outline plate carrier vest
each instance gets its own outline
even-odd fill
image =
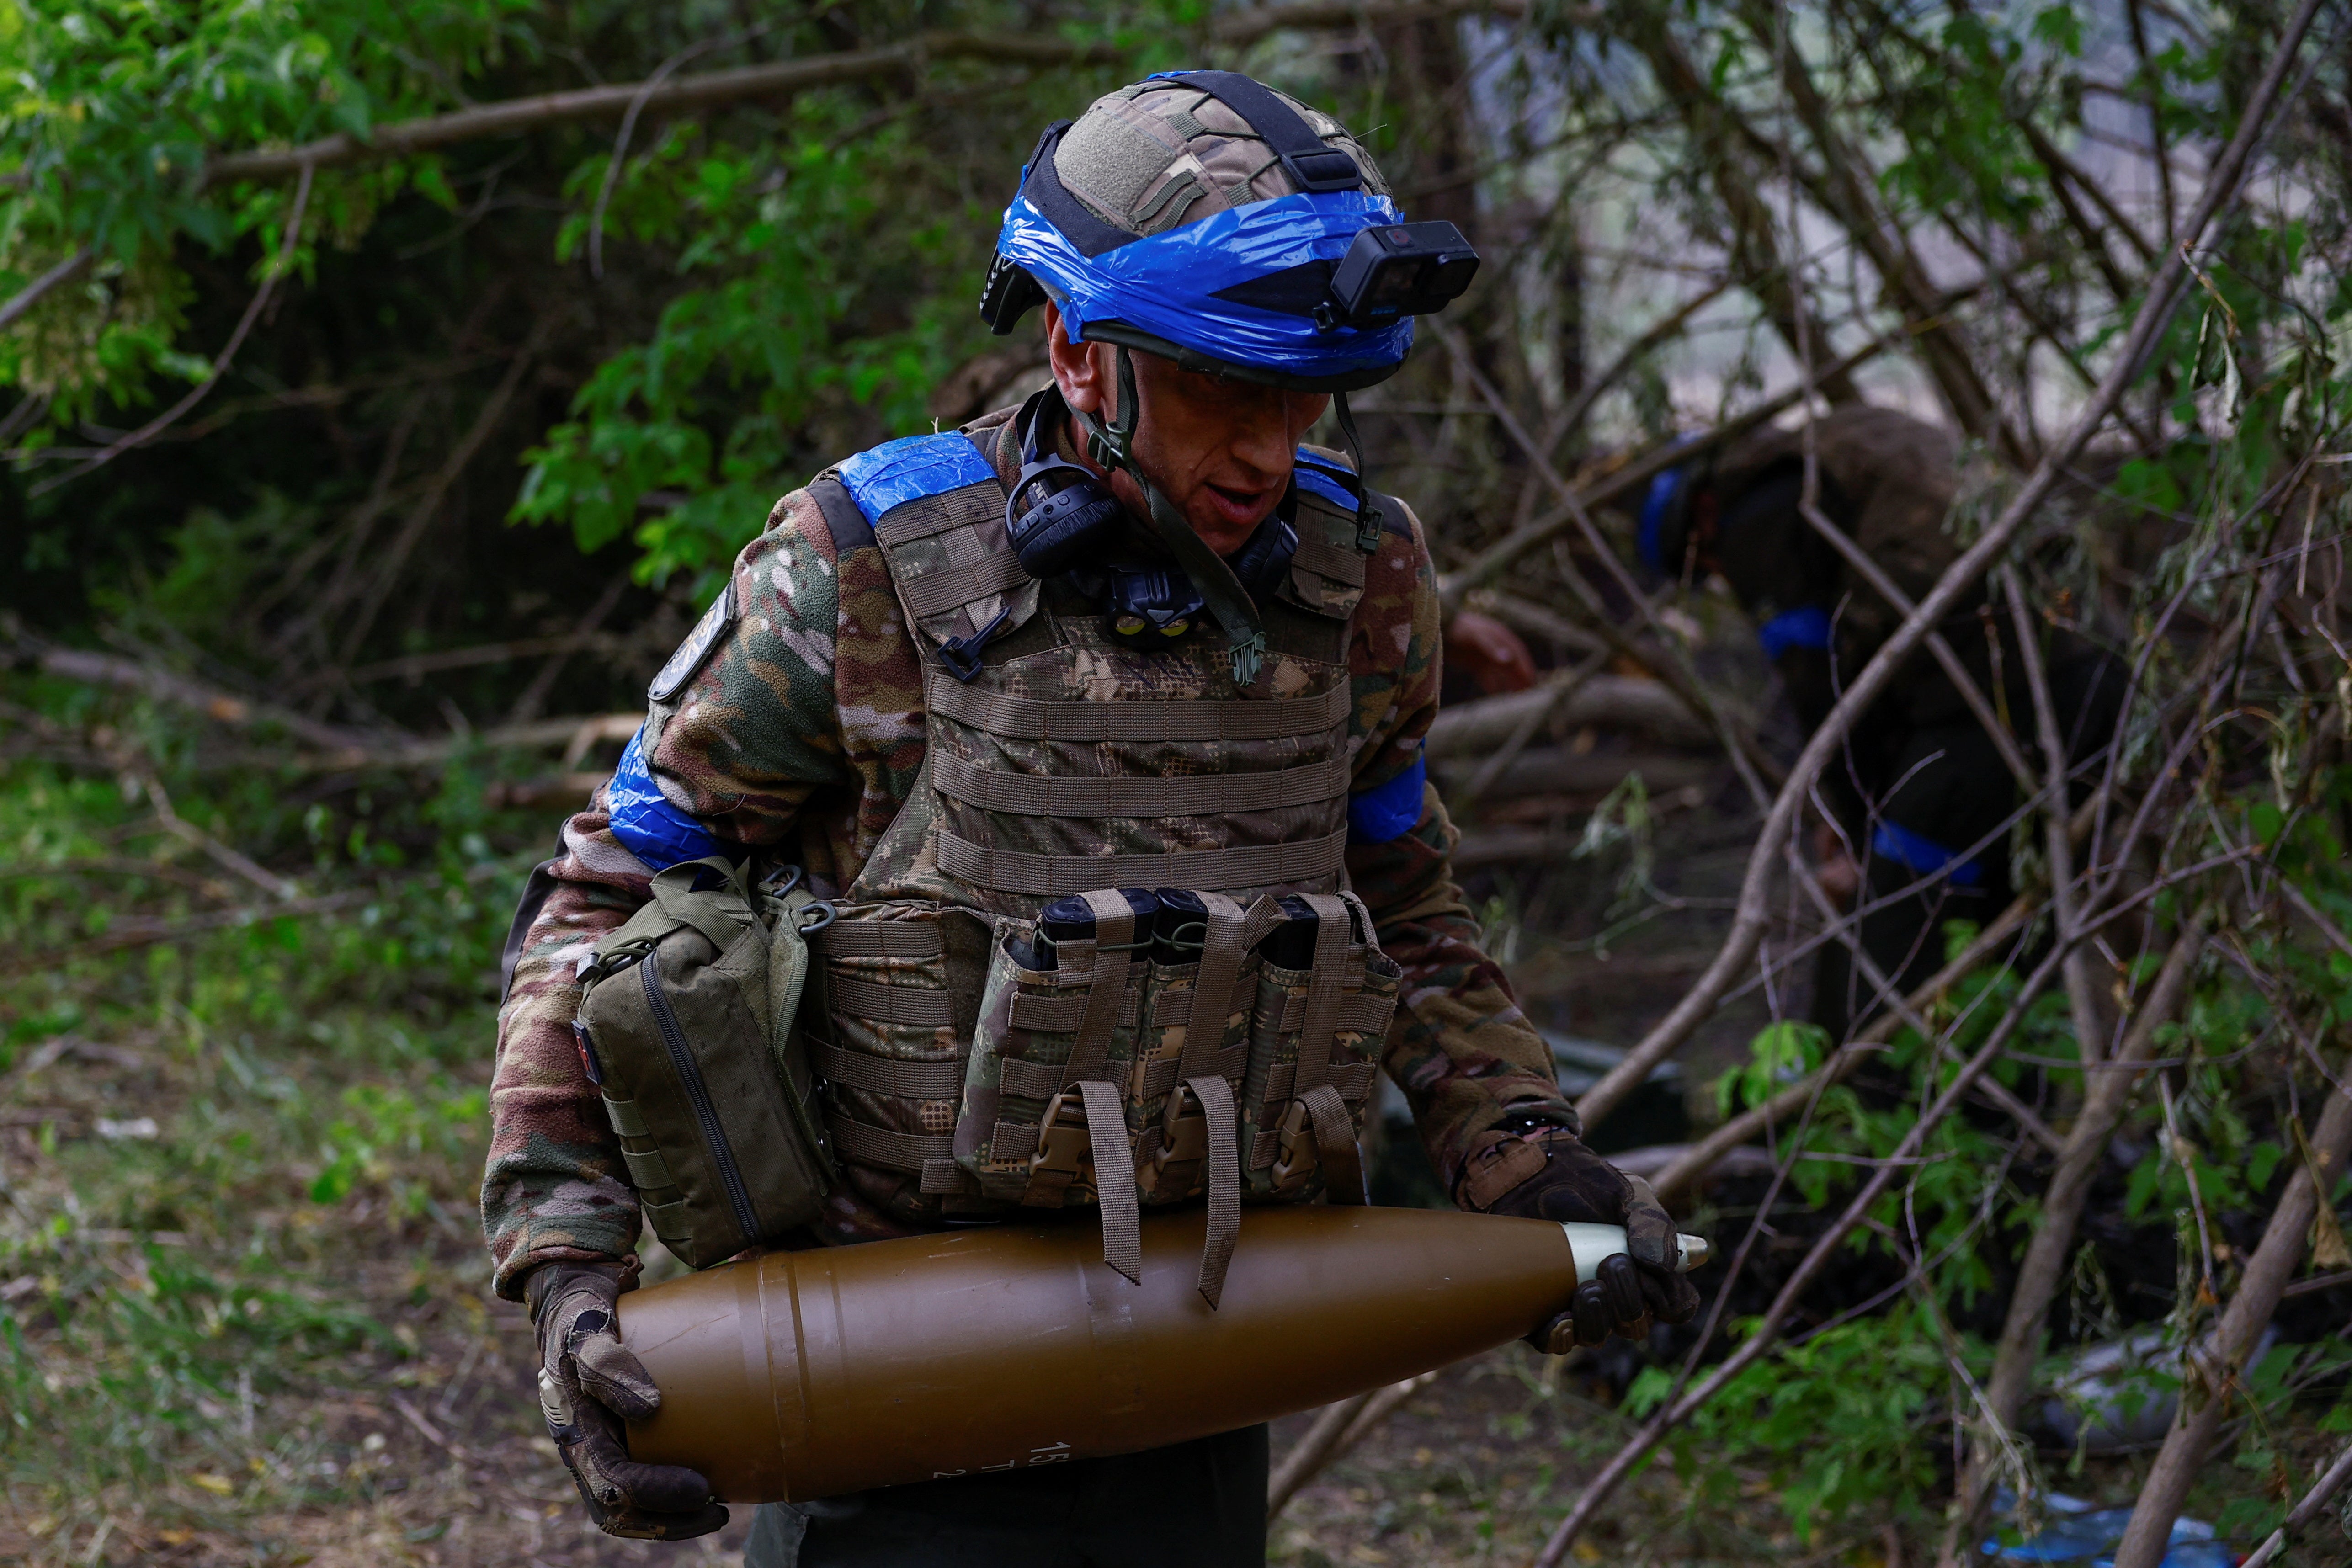
[[[1225,637],[1208,616],[1164,650],[1123,647],[1102,628],[1099,609],[1064,582],[1029,578],[1005,534],[1006,491],[985,447],[1013,439],[1011,421],[888,443],[827,471],[810,488],[841,547],[879,546],[922,660],[929,748],[913,792],[814,945],[825,958],[807,1028],[824,1080],[832,1150],[864,1194],[903,1219],[932,1224],[1018,1208],[1100,1206],[1107,1262],[1137,1278],[1139,1207],[1211,1200],[1200,1289],[1215,1304],[1244,1202],[1364,1201],[1356,1141],[1400,981],[1345,878],[1351,700],[1346,641],[1379,527],[1360,530],[1356,479],[1336,455],[1303,447],[1288,498],[1299,540],[1285,581],[1261,610],[1268,649],[1255,681],[1235,685]],[[1192,889],[1210,912],[1198,959],[1160,965],[1118,888]],[[1052,970],[1024,968],[1041,908],[1082,894],[1096,915],[1093,938],[1058,942]],[[1286,915],[1281,895],[1300,894],[1317,917],[1313,963],[1280,968],[1256,949]]]

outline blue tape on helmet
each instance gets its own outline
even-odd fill
[[[1680,563],[1670,564],[1664,559],[1663,528],[1686,476],[1681,467],[1666,468],[1653,478],[1638,517],[1637,549],[1641,559],[1653,570],[1663,575],[1678,572]]]
[[[1337,264],[1363,229],[1402,221],[1392,201],[1360,192],[1297,193],[1234,208],[1087,256],[1023,194],[1006,209],[998,252],[1034,277],[1059,306],[1073,340],[1086,340],[1088,324],[1114,320],[1217,359],[1306,378],[1336,378],[1395,368],[1403,361],[1414,340],[1412,317],[1375,329],[1320,329],[1311,319],[1218,298],[1219,291],[1317,261]]]
[[[1417,755],[1410,768],[1389,780],[1351,795],[1349,803],[1349,838],[1352,844],[1378,844],[1391,841],[1411,831],[1420,821],[1426,773],[1425,757]]]
[[[651,775],[644,755],[644,731],[642,727],[628,743],[606,790],[612,835],[625,848],[657,872],[671,866],[731,852],[699,820],[668,801]]]
[[[1890,821],[1882,821],[1872,836],[1871,852],[1918,873],[1928,874],[1943,872],[1950,884],[1965,888],[1979,887],[1984,880],[1984,867],[1978,858],[1960,859],[1955,852],[1935,841]]]
[[[1785,611],[1767,621],[1758,630],[1759,641],[1769,662],[1776,662],[1791,648],[1801,648],[1826,651],[1833,644],[1833,626],[1828,611],[1819,605],[1802,605]]]
[[[994,470],[971,440],[959,434],[917,435],[887,442],[840,463],[835,473],[869,522],[877,523],[897,505],[994,478]]]

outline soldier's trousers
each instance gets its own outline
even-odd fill
[[[1269,1437],[1263,1425],[1131,1455],[908,1485],[808,1503],[762,1505],[746,1544],[743,1568],[1264,1568]]]

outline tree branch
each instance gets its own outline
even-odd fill
[[[44,297],[56,288],[79,277],[90,267],[96,257],[95,247],[87,246],[35,279],[0,307],[0,329],[5,329],[32,308]]]
[[[1118,64],[1130,56],[1118,45],[960,31],[934,31],[894,46],[502,100],[375,128],[366,139],[342,132],[292,148],[258,150],[218,155],[206,162],[202,181],[207,185],[285,179],[308,167],[326,169],[393,160],[478,140],[518,135],[562,124],[640,115],[699,111],[878,77],[918,72],[932,60],[968,59],[1019,66],[1060,67]],[[1281,28],[1318,28],[1485,13],[1516,19],[1526,15],[1526,0],[1488,0],[1485,3],[1431,0],[1422,4],[1369,5],[1292,4],[1226,15],[1211,26],[1210,37],[1218,44],[1243,47]],[[1579,10],[1572,17],[1591,21],[1594,13]]]
[[[44,480],[27,489],[28,499],[41,497],[111,462],[116,457],[152,440],[201,402],[221,380],[290,267],[310,193],[314,170],[303,164],[274,268],[266,275],[227,342],[214,361],[205,378],[168,410],[135,431],[127,434],[72,470]]]
[[[2240,1376],[2307,1248],[2306,1233],[2326,1194],[2321,1182],[2332,1186],[2352,1145],[2352,1099],[2339,1090],[2331,1092],[2308,1146],[2311,1158],[2298,1163],[2204,1354],[2190,1351],[2174,1423],[2133,1509],[2129,1525],[2115,1556],[2116,1568],[2156,1568],[2167,1551],[2170,1531],[2236,1390]]]

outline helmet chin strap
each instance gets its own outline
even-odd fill
[[[1230,641],[1233,679],[1244,687],[1255,682],[1263,666],[1266,640],[1255,602],[1226,562],[1210,548],[1133,460],[1132,446],[1139,409],[1130,350],[1118,345],[1117,358],[1119,413],[1107,426],[1074,406],[1068,411],[1086,437],[1088,456],[1108,475],[1124,470],[1133,477],[1146,498],[1150,528],[1201,591],[1204,602]]]

